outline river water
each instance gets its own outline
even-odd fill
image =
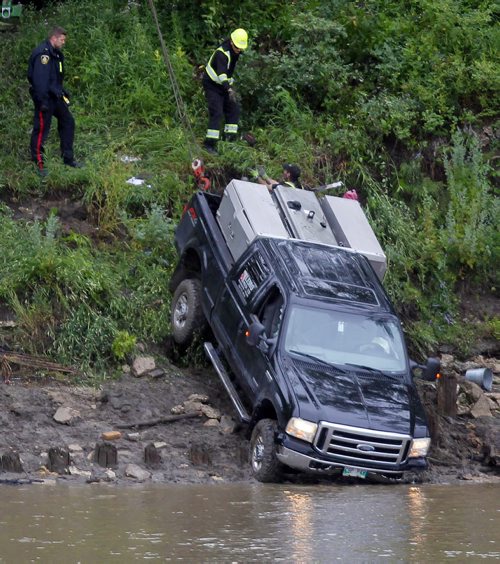
[[[80,563],[134,562],[144,560],[198,562],[255,562],[270,561],[299,563],[344,561],[349,562],[408,562],[479,561],[500,559],[500,486],[491,484],[454,486],[310,485],[215,484],[211,485],[172,485],[123,487],[96,485],[76,486],[1,486],[0,491],[0,563],[45,562]]]

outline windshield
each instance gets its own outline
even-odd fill
[[[287,352],[311,355],[332,364],[354,364],[389,372],[400,372],[406,370],[406,355],[398,319],[388,316],[370,316],[365,314],[293,305],[286,325],[284,345]]]

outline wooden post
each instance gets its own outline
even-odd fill
[[[144,453],[144,457],[146,466],[150,468],[158,468],[160,465],[162,460],[160,454],[158,450],[153,443],[149,443],[145,448]]]
[[[457,379],[455,375],[451,374],[442,374],[438,381],[437,390],[437,397],[438,411],[440,415],[454,417],[457,415]]]
[[[56,472],[59,474],[67,474],[70,461],[70,456],[68,451],[59,447],[54,447],[49,449],[48,454],[49,461],[48,465],[48,469],[52,472]]]
[[[4,472],[21,473],[24,471],[20,460],[19,454],[13,452],[9,452],[0,456],[0,471]]]
[[[95,453],[95,459],[96,463],[105,468],[116,468],[118,464],[117,459],[117,450],[116,446],[110,443],[106,442],[101,442],[96,444]]]
[[[188,453],[189,458],[193,465],[198,466],[202,465],[205,466],[211,466],[212,462],[210,451],[206,444],[202,443],[195,443],[190,446]]]

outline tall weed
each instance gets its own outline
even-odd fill
[[[476,271],[480,273],[491,271],[494,263],[498,264],[498,246],[495,251],[494,240],[498,237],[499,207],[498,200],[492,195],[492,188],[488,179],[489,167],[484,163],[476,135],[457,130],[452,137],[453,144],[445,161],[449,201],[446,216],[446,225],[442,235],[442,242],[451,268],[458,268],[462,277],[468,271]]]

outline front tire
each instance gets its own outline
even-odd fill
[[[201,281],[197,279],[184,279],[177,287],[174,293],[172,302],[171,317],[172,333],[175,341],[178,345],[187,346],[192,342],[195,332],[202,331],[205,327],[206,322],[201,305],[201,298],[202,290]]]
[[[259,481],[265,483],[280,482],[283,470],[283,466],[279,461],[277,457],[276,445],[277,421],[270,419],[261,419],[254,428],[252,433],[250,447],[250,457],[253,476]]]

